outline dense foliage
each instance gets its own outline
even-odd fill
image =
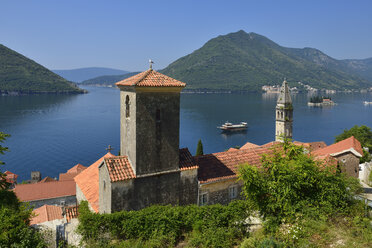
[[[169,76],[187,83],[187,89],[211,89],[215,90],[260,91],[263,85],[267,85],[280,84],[285,77],[293,85],[298,82],[302,82],[316,88],[334,89],[339,90],[371,87],[372,78],[368,80],[361,78],[357,72],[345,73],[346,62],[342,62],[331,58],[317,50],[309,48],[302,49],[284,48],[263,36],[253,33],[245,33],[243,30],[238,32],[216,37],[207,42],[204,46],[190,54],[179,59],[172,63],[161,72]],[[334,61],[335,66],[327,66],[333,63]],[[326,60],[330,63],[321,63]]]
[[[291,142],[285,141],[283,145],[275,148],[272,154],[263,156],[262,163],[262,167],[258,168],[253,166],[247,165],[241,167],[240,173],[240,177],[244,182],[243,190],[247,200],[253,204],[259,211],[263,217],[268,223],[266,227],[274,229],[278,227],[281,223],[294,220],[299,216],[309,216],[314,217],[325,216],[339,212],[345,211],[354,204],[353,195],[360,190],[359,182],[354,178],[350,178],[340,173],[336,172],[336,164],[331,163],[327,164],[323,161],[314,160],[311,156],[304,152],[303,148],[292,144]]]
[[[0,154],[4,154],[4,152],[8,151],[8,147],[3,147],[1,143],[3,143],[4,142],[6,138],[10,136],[9,134],[6,134],[2,132],[0,132],[0,150]],[[3,189],[7,189],[9,185],[8,184],[5,179],[5,175],[3,174],[1,170],[0,171],[0,190]],[[2,165],[5,163],[0,160],[0,165]]]
[[[323,99],[328,99],[332,100],[331,99],[330,97],[314,96],[310,98],[310,102],[313,103],[322,103],[323,101]]]
[[[195,156],[203,155],[204,153],[203,149],[203,145],[201,139],[199,139],[197,146],[196,152]]]
[[[42,66],[22,55],[0,44],[0,94],[5,94],[15,92],[22,94],[45,93],[83,93],[84,91],[72,83],[59,76]]]
[[[195,205],[185,206],[153,206],[137,211],[124,211],[111,214],[96,214],[90,212],[86,202],[82,202],[79,208],[79,216],[80,224],[78,228],[82,235],[85,242],[91,247],[129,247],[137,245],[140,247],[172,247],[177,243],[187,237],[189,244],[195,247],[230,247],[236,244],[236,238],[242,238],[246,233],[247,228],[244,221],[251,213],[247,204],[245,201],[233,201],[228,206],[216,205],[199,207]]]
[[[369,152],[365,151],[364,152],[362,159],[361,157],[361,162],[370,161],[371,157],[370,152],[372,152],[372,133],[371,128],[364,125],[360,126],[356,125],[349,129],[346,129],[339,135],[335,137],[335,142],[338,142],[353,136],[361,143],[362,147],[367,147],[369,150]]]
[[[18,200],[14,192],[9,190],[4,175],[0,172],[0,241],[0,247],[46,247],[42,237],[35,229],[29,227],[32,210]],[[10,135],[0,132],[0,143],[4,141]],[[2,154],[9,149],[0,145],[0,154]],[[0,161],[0,165],[4,163]]]

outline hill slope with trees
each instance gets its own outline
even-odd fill
[[[84,93],[85,91],[79,88],[74,84],[59,76],[37,63],[30,59],[0,44],[0,94],[30,94],[53,93],[61,93],[65,94],[78,93]]]
[[[361,60],[357,62],[364,65],[363,70],[350,66],[355,60],[338,61],[313,48],[296,49],[283,47],[263,36],[253,33],[247,33],[241,30],[237,32],[219,36],[208,41],[204,46],[190,54],[179,59],[172,63],[160,72],[187,83],[187,89],[241,90],[246,91],[260,91],[263,85],[272,84],[279,84],[285,77],[291,85],[301,82],[320,89],[333,89],[338,90],[367,88],[372,86],[372,79],[368,76],[372,73],[369,60]],[[331,64],[321,59],[326,58]]]

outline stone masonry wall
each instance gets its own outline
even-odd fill
[[[136,149],[137,153],[136,160],[136,175],[139,175],[170,170],[177,170],[179,166],[179,122],[180,100],[180,93],[172,92],[137,92],[136,101],[137,114],[136,125]]]
[[[220,203],[221,204],[227,204],[231,201],[235,199],[241,199],[242,183],[241,181],[237,181],[237,179],[229,179],[231,180],[226,180],[213,183],[205,184],[201,184],[199,190],[199,196],[203,194],[203,193],[207,193],[208,195],[208,205]],[[230,198],[229,193],[229,189],[231,186],[235,186],[236,184],[237,188],[237,197],[233,199]],[[200,201],[199,204],[200,206]]]
[[[99,167],[99,212],[102,213],[111,213],[112,196],[111,193],[112,186],[107,168],[105,165],[103,165]]]
[[[338,160],[341,170],[341,172],[345,173],[349,176],[351,176],[357,178],[359,177],[359,158],[352,153],[351,152],[347,152],[349,153],[338,155],[340,156],[336,156],[337,161]]]
[[[122,210],[137,210],[156,204],[165,205],[169,204],[174,205],[179,205],[179,199],[180,171],[176,172],[137,178],[135,179],[116,182],[112,183],[112,208],[111,212],[114,212]]]
[[[65,196],[56,198],[52,198],[34,201],[31,201],[29,202],[31,206],[34,206],[34,208],[38,208],[46,204],[49,205],[55,205],[59,206],[66,205],[76,205],[77,202],[76,197],[75,195],[71,196]]]
[[[180,183],[181,181],[180,188],[180,200],[179,204],[182,205],[197,204],[198,192],[198,188],[197,169],[192,169],[194,170],[189,170],[181,171],[181,178]]]

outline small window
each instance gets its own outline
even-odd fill
[[[229,195],[230,199],[235,199],[237,197],[238,193],[238,189],[237,185],[232,185],[234,186],[230,186],[229,189]]]
[[[161,114],[160,109],[157,109],[156,112],[156,121],[157,123],[161,121]]]
[[[208,193],[206,192],[201,194],[200,193],[199,200],[199,204],[200,206],[204,206],[208,204]]]
[[[103,181],[103,186],[104,192],[106,189],[106,183],[107,182]]]
[[[127,94],[125,103],[126,107],[126,118],[129,118],[130,116],[130,104],[129,97]]]

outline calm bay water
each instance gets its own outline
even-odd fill
[[[8,170],[20,175],[20,180],[29,179],[31,171],[36,170],[41,171],[43,177],[48,176],[55,177],[78,163],[88,166],[106,153],[105,148],[109,145],[115,147],[114,154],[118,153],[120,140],[119,119],[120,115],[119,102],[119,90],[112,88],[86,87],[90,93],[83,95],[51,95],[10,97],[0,96],[0,131],[11,134],[3,145],[8,146],[11,151],[4,155],[0,155],[0,160],[6,162],[1,171]],[[202,138],[205,153],[209,153],[223,151],[231,147],[243,145],[247,141],[261,145],[274,139],[274,111],[277,95],[265,94],[181,94],[181,105],[180,147],[188,147],[192,153],[195,153],[197,141]],[[366,125],[372,127],[372,106],[363,106],[362,101],[372,101],[372,93],[355,93],[353,94],[336,94],[331,97],[339,105],[329,108],[313,108],[307,107],[306,103],[309,97],[304,94],[292,95],[294,110],[294,139],[305,142],[322,140],[329,144],[333,143],[334,137],[345,129],[356,125]],[[226,121],[236,123],[242,121],[248,122],[249,128],[247,132],[228,135],[222,133],[215,128]]]

